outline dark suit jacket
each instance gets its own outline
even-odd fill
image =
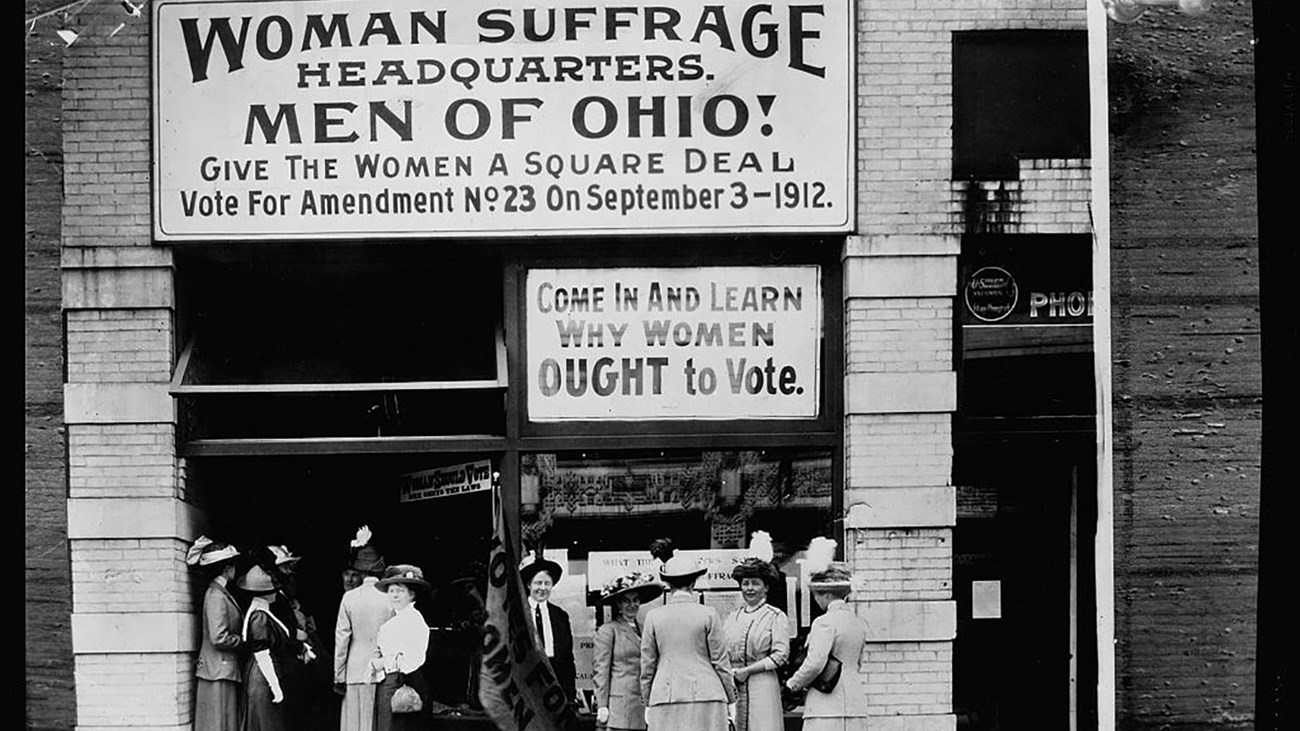
[[[573,638],[569,616],[564,610],[547,601],[551,625],[554,636],[554,644],[555,656],[549,659],[558,682],[565,692],[571,705],[576,697],[576,671],[573,648]]]

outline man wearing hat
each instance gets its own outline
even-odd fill
[[[559,685],[565,692],[567,701],[573,705],[576,701],[576,666],[573,651],[573,638],[569,616],[565,610],[549,602],[553,587],[559,580],[563,571],[558,563],[541,557],[539,552],[528,557],[520,568],[520,576],[528,595],[528,609],[538,636],[538,648],[545,652]]]
[[[334,688],[343,698],[339,731],[371,731],[373,726],[375,691],[379,678],[369,664],[374,655],[379,628],[394,615],[393,605],[384,593],[376,589],[376,585],[386,566],[381,553],[369,543],[370,531],[363,525],[352,544],[352,557],[348,568],[364,575],[360,585],[345,592],[341,600],[335,631],[334,672]]]

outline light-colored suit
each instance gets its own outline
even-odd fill
[[[722,622],[714,608],[699,604],[694,594],[672,594],[665,605],[654,609],[647,614],[641,640],[641,685],[642,697],[647,706],[708,701],[735,702],[735,688],[726,647]]]
[[[240,664],[237,652],[243,645],[240,633],[243,613],[222,580],[213,580],[206,589],[203,604],[203,619],[204,623],[196,670],[197,677],[206,680],[220,680],[241,681]]]
[[[593,676],[596,706],[609,708],[608,729],[645,729],[644,708],[641,697],[640,670],[641,638],[636,629],[628,622],[617,618],[600,626],[594,635]]]
[[[807,719],[836,719],[866,717],[867,703],[864,685],[858,668],[867,633],[866,625],[846,602],[839,600],[828,606],[826,613],[814,620],[809,635],[805,660],[788,681],[794,688],[805,688],[813,681],[825,666],[829,654],[833,654],[843,664],[839,681],[829,695],[808,687],[804,710],[805,729],[819,729],[823,724],[815,724]]]
[[[343,593],[335,630],[334,682],[348,684],[344,699],[340,725],[341,731],[368,731],[372,727],[375,686],[382,678],[371,669],[371,660],[377,656],[377,637],[380,627],[394,615],[393,607],[386,593],[376,588],[377,578],[366,576],[362,585]]]

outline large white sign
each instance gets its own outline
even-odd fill
[[[154,232],[160,240],[552,235],[653,232],[830,232],[850,230],[853,219],[853,8],[847,0],[726,0],[711,4],[582,0],[482,3],[417,0],[326,0],[251,2],[154,0]]]
[[[533,421],[814,418],[818,415],[821,318],[822,307],[818,266],[766,267],[616,268],[604,269],[530,269],[526,275],[526,373],[528,418]]]

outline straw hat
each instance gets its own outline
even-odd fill
[[[851,588],[851,573],[845,564],[838,562],[833,562],[824,570],[810,574],[808,583],[809,589]]]
[[[236,586],[240,589],[251,594],[261,595],[275,593],[277,589],[270,575],[261,566],[255,565],[236,581]]]
[[[205,536],[199,536],[187,552],[186,563],[191,566],[202,567],[210,567],[232,559],[240,555],[238,550],[234,546],[221,542],[215,542]]]
[[[285,545],[272,545],[267,547],[270,552],[275,558],[274,562],[276,567],[290,568],[299,561],[301,557],[293,555]]]
[[[660,577],[666,580],[685,580],[697,578],[707,572],[706,568],[700,567],[696,558],[692,556],[680,555],[674,555],[659,568]]]
[[[638,572],[628,572],[610,581],[601,589],[600,604],[613,605],[620,596],[636,595],[643,603],[657,598],[663,592],[664,586],[649,574]]]
[[[376,583],[376,588],[385,592],[389,586],[396,584],[403,584],[415,589],[429,590],[431,586],[424,578],[422,570],[417,566],[410,564],[397,564],[387,568],[383,578]]]

